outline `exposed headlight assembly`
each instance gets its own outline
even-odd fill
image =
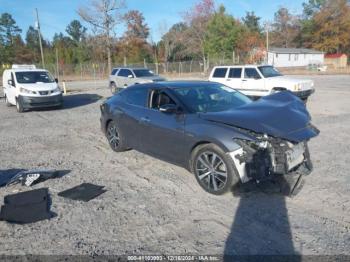
[[[20,88],[20,92],[24,94],[37,94],[37,92],[36,91],[28,90],[30,89]]]

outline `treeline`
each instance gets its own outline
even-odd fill
[[[56,63],[57,56],[59,64],[80,64],[88,62],[117,64],[146,62],[159,63],[178,61],[198,60],[202,61],[204,70],[208,67],[210,61],[217,61],[231,59],[235,62],[248,63],[260,61],[264,58],[266,32],[267,28],[269,32],[270,46],[279,47],[295,47],[314,48],[329,53],[350,53],[350,13],[349,0],[309,0],[303,4],[303,14],[291,14],[289,10],[283,7],[279,8],[275,14],[273,22],[262,24],[260,17],[256,16],[254,12],[247,12],[245,17],[238,19],[228,13],[223,5],[216,7],[213,0],[200,0],[190,9],[182,14],[183,21],[168,28],[164,25],[160,25],[161,40],[153,43],[149,28],[142,13],[136,10],[123,13],[124,7],[122,0],[96,0],[93,5],[81,6],[78,11],[81,21],[75,19],[67,25],[65,32],[57,32],[51,40],[43,38],[44,57],[46,63]],[[17,24],[14,17],[7,12],[0,15],[0,64],[25,63],[41,63],[38,32],[34,27],[30,26],[24,34]],[[122,37],[116,37],[114,33],[116,28],[120,25],[121,20],[127,27]]]

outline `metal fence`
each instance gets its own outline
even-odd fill
[[[112,67],[145,67],[160,75],[167,75],[179,77],[188,76],[208,76],[212,68],[219,65],[230,65],[235,64],[230,60],[210,61],[206,70],[204,70],[203,61],[185,61],[161,63],[150,63],[144,62],[128,64],[113,64]],[[47,64],[45,67],[57,78],[61,81],[66,80],[95,80],[108,78],[109,73],[107,63],[92,63],[72,64]],[[320,73],[308,68],[286,68],[280,70],[283,72],[289,74],[307,74]],[[349,66],[345,68],[328,68],[327,71],[322,73],[327,74],[350,74],[350,68]],[[3,70],[10,67],[9,65],[6,67],[0,67],[0,81]],[[41,68],[40,63],[36,67]]]
[[[226,64],[232,64],[232,61],[224,61],[210,62],[206,71],[204,67],[203,61],[192,61],[167,62],[165,63],[150,63],[146,62],[126,64],[113,64],[112,67],[128,67],[147,68],[151,70],[157,74],[169,74],[176,75],[180,76],[184,74],[199,74],[206,75],[211,69],[214,66]],[[60,65],[50,64],[46,65],[46,69],[50,71],[54,75],[61,80],[72,79],[82,80],[87,79],[105,79],[110,74],[107,63],[86,63],[84,64],[77,64],[73,65],[69,64]]]

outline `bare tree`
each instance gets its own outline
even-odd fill
[[[200,49],[200,55],[203,61],[203,70],[206,74],[209,66],[208,59],[205,52],[205,40],[207,32],[207,26],[209,21],[215,12],[215,4],[214,0],[199,0],[191,9],[183,14],[183,17],[186,22],[188,26],[188,37],[184,38],[188,40],[186,44],[187,48],[191,53],[195,53]]]
[[[122,17],[121,11],[125,6],[124,0],[90,0],[89,6],[80,7],[77,12],[81,18],[92,26],[94,31],[97,34],[101,34],[105,40],[109,73],[112,69],[111,55],[112,41],[112,33],[113,35],[117,24],[121,21]]]

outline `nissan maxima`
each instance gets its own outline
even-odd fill
[[[116,94],[104,102],[101,106],[101,127],[107,138],[111,149],[117,152],[133,149],[187,169],[194,174],[200,186],[209,193],[220,195],[230,190],[234,185],[252,180],[258,182],[278,176],[289,176],[293,174],[307,175],[311,172],[312,168],[307,142],[319,134],[319,130],[310,123],[311,118],[302,101],[290,92],[286,91],[267,96],[257,101],[253,101],[238,91],[218,83],[197,81],[175,81],[144,84],[132,86]]]

